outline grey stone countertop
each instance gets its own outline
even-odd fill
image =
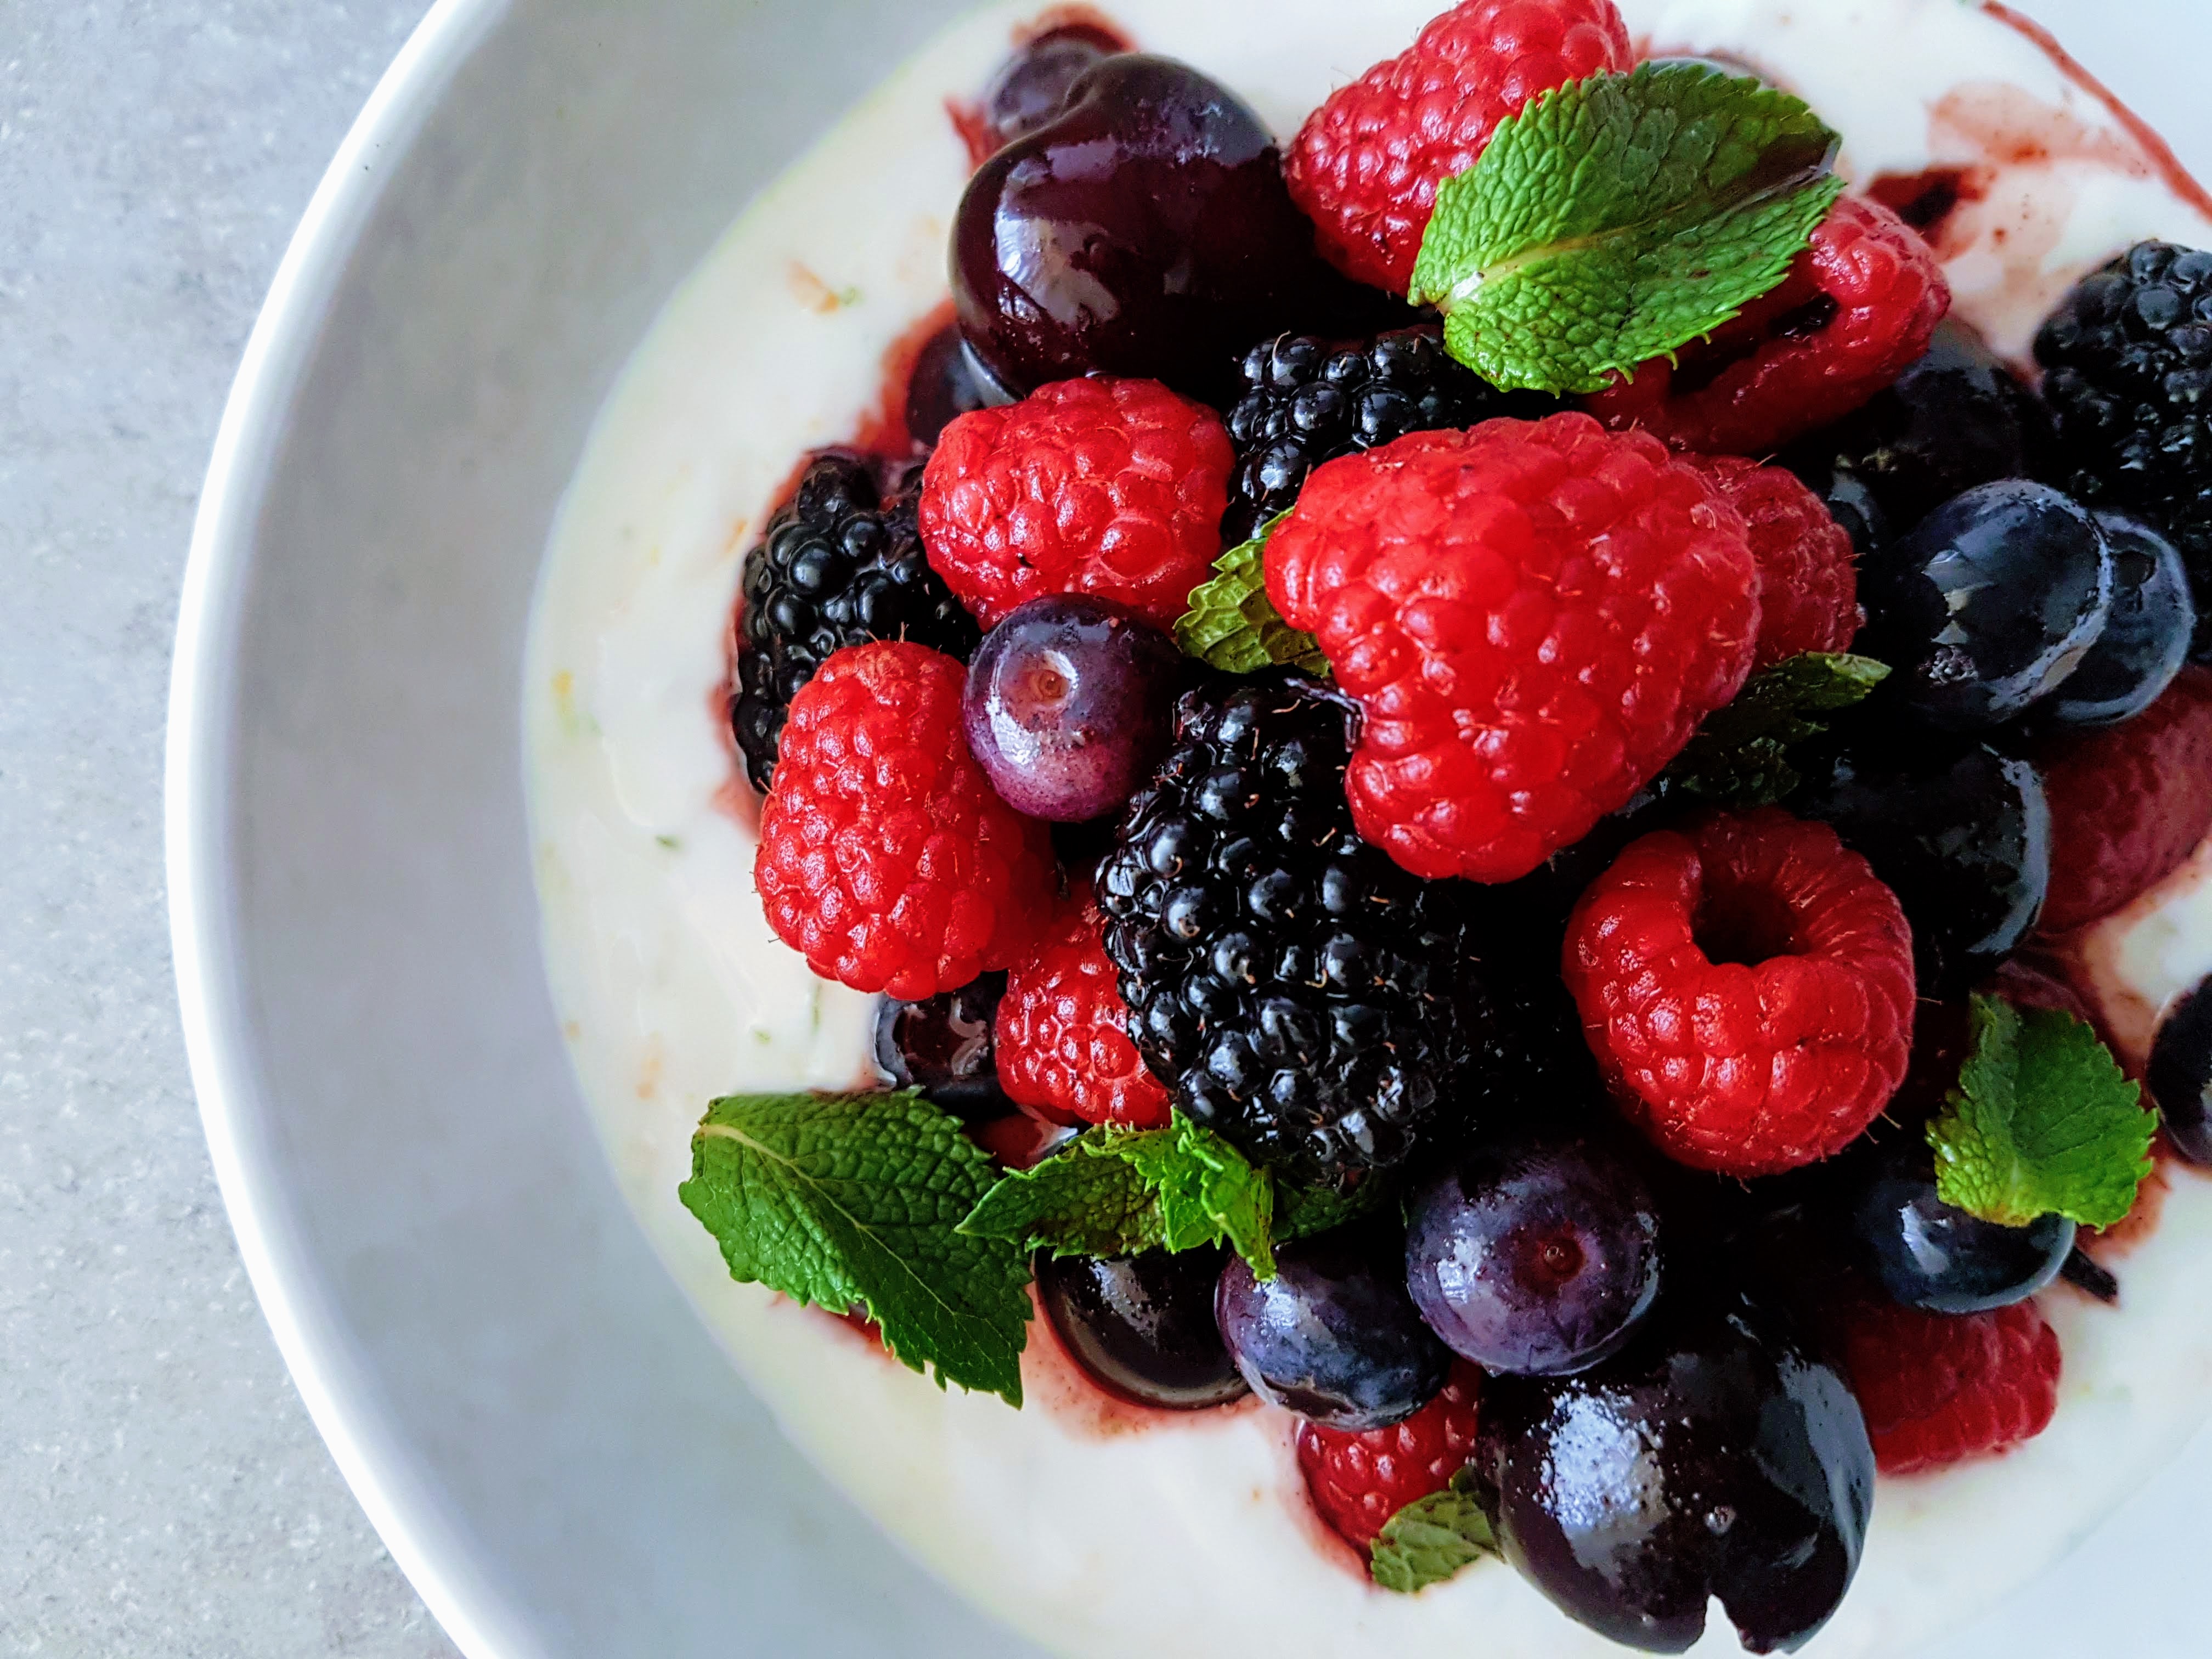
[[[217,1195],[185,1071],[171,975],[161,862],[162,732],[175,605],[197,493],[229,382],[275,267],[330,155],[428,0],[0,0],[0,1654],[85,1659],[426,1659],[454,1652],[384,1553],[311,1426],[259,1315]]]

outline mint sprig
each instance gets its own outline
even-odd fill
[[[1378,1587],[1409,1595],[1450,1578],[1483,1557],[1498,1553],[1495,1536],[1486,1516],[1474,1497],[1472,1476],[1462,1468],[1446,1489],[1405,1506],[1387,1522],[1374,1545],[1370,1559],[1370,1576]]]
[[[1838,137],[1798,98],[1698,64],[1645,64],[1629,75],[1601,75],[1553,89],[1499,126],[1474,167],[1443,184],[1412,277],[1410,300],[1444,310],[1447,349],[1493,385],[1555,393],[1600,392],[1612,376],[1704,337],[1780,283],[1844,188],[1829,170]]]
[[[1291,1243],[1345,1225],[1376,1212],[1392,1194],[1389,1183],[1371,1177],[1347,1194],[1327,1188],[1296,1186],[1277,1178],[1273,1236],[1277,1243]]]
[[[1057,1255],[1125,1255],[1155,1248],[1177,1252],[1222,1243],[1237,1250],[1263,1280],[1275,1273],[1271,1240],[1274,1199],[1273,1179],[1222,1139],[1178,1113],[1170,1127],[1154,1130],[1093,1129],[1028,1170],[1007,1174],[981,1196],[959,1225],[965,1235],[1003,1242],[1024,1252],[1047,1249]]]
[[[1188,594],[1187,612],[1175,623],[1174,638],[1185,653],[1229,673],[1254,673],[1273,665],[1291,665],[1318,676],[1328,676],[1330,668],[1313,635],[1291,627],[1273,607],[1265,589],[1264,552],[1267,540],[1289,513],[1272,518],[1254,538],[1226,550],[1214,563],[1215,575]]]
[[[1803,653],[1755,673],[1728,705],[1710,715],[1664,775],[1663,787],[1741,808],[1775,804],[1793,792],[1801,780],[1788,759],[1790,748],[1826,731],[1828,723],[1816,717],[1844,710],[1864,700],[1890,673],[1889,666],[1872,658],[1846,653]]]
[[[2000,998],[1977,995],[1971,1000],[1972,1047],[1944,1110],[1927,1130],[1936,1157],[1938,1195],[1943,1201],[1999,1225],[2024,1226],[2053,1212],[2089,1227],[2111,1226],[2127,1215],[2153,1165],[2148,1151],[2158,1118],[2088,1025],[2061,1012],[2020,1008]]]
[[[859,1306],[879,1327],[886,1349],[915,1370],[933,1370],[938,1381],[1022,1402],[1020,1358],[1031,1310],[1027,1255],[1004,1241],[961,1232],[958,1226],[994,1185],[994,1166],[955,1121],[915,1092],[857,1096],[745,1095],[714,1100],[694,1135],[692,1176],[679,1188],[680,1200],[717,1238],[732,1277],[842,1314]]]

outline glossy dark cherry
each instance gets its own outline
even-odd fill
[[[1937,1194],[1932,1156],[1918,1138],[1896,1135],[1879,1155],[1863,1158],[1848,1199],[1848,1218],[1862,1262],[1893,1300],[1905,1305],[1952,1316],[1988,1311],[2021,1301],[2043,1290],[2058,1275],[2074,1246],[2076,1225],[2061,1216],[2045,1216],[2027,1227],[2013,1228],[1990,1223],[1943,1202]]]
[[[1049,30],[1026,43],[1000,67],[984,93],[980,107],[988,132],[1002,146],[1030,136],[1058,117],[1076,82],[1102,59],[1125,50],[1124,43],[1105,30],[1092,25],[1075,24]]]
[[[1395,1233],[1377,1227],[1342,1228],[1277,1249],[1277,1276],[1260,1284],[1243,1260],[1231,1256],[1220,1273],[1214,1307],[1220,1334],[1247,1382],[1265,1399],[1328,1428],[1358,1431],[1385,1427],[1412,1415],[1440,1392],[1449,1375],[1452,1356],[1421,1319],[1405,1288],[1401,1244]]]
[[[1231,92],[1189,67],[1165,58],[1127,53],[1100,60],[1076,82],[1057,118],[995,155],[972,178],[954,222],[951,276],[959,323],[981,367],[1012,393],[1093,372],[1155,379],[1201,398],[1218,399],[1232,389],[1236,355],[1253,339],[1285,326],[1316,325],[1322,296],[1340,289],[1313,251],[1313,229],[1289,199],[1273,139],[1256,116]]]
[[[2115,558],[2116,592],[2111,614],[2095,644],[2047,702],[2048,718],[2063,724],[2099,726],[2120,723],[2145,711],[2185,665],[2197,617],[2183,556],[2172,542],[2140,521],[2113,512],[2094,514]]]
[[[1875,1461],[1860,1409],[1839,1374],[1815,1357],[1776,1318],[1733,1292],[1711,1291],[1677,1301],[1671,1294],[1632,1345],[1597,1368],[1566,1380],[1496,1376],[1484,1384],[1480,1443],[1471,1468],[1507,1559],[1569,1615],[1613,1641],[1653,1652],[1682,1652],[1703,1634],[1710,1598],[1717,1596],[1750,1652],[1790,1651],[1811,1638],[1836,1610],[1856,1571],[1873,1499]]]
[[[1108,1391],[1140,1404],[1170,1410],[1194,1410],[1224,1404],[1249,1392],[1221,1339],[1214,1317],[1214,1296],[1222,1263],[1221,1251],[1200,1249],[1177,1254],[1152,1251],[1132,1258],[1039,1257],[1036,1271],[1042,1306],[1066,1346],[1081,1368]]]
[[[1451,1349],[1488,1370],[1558,1376],[1585,1370],[1626,1344],[1659,1294],[1661,1259],[1659,1212],[1650,1188],[1637,1168],[1601,1135],[1481,1145],[1417,1192],[1410,1205],[1406,1255],[1408,1290],[1427,1323]]]
[[[908,386],[905,414],[908,434],[919,444],[933,447],[950,422],[962,415],[1002,401],[996,390],[973,364],[957,325],[949,325],[933,337],[917,356]]]
[[[1000,1089],[995,1068],[994,1024],[1007,975],[988,973],[967,986],[915,1004],[884,999],[878,1006],[874,1036],[874,1058],[879,1072],[896,1086],[916,1088],[946,1110],[975,1122],[1001,1116],[1017,1109]]]
[[[2161,1114],[2166,1133],[2182,1157],[2197,1164],[2212,1167],[2212,980],[2206,980],[2179,1000],[2166,1012],[2154,1038],[2147,1073],[2148,1087]]]

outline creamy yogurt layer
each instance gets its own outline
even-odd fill
[[[550,976],[580,1077],[623,1189],[657,1247],[745,1376],[817,1463],[920,1559],[1048,1648],[1073,1656],[1398,1656],[1472,1638],[1513,1659],[1618,1652],[1497,1565],[1408,1599],[1375,1590],[1304,1504],[1285,1417],[1251,1403],[1182,1419],[1105,1407],[1034,1326],[1026,1410],[933,1388],[829,1319],[730,1280],[714,1242],[676,1199],[704,1102],[732,1091],[849,1086],[864,1078],[872,999],[817,980],[769,932],[751,883],[750,811],[723,725],[729,623],[744,555],[801,451],[849,437],[878,392],[885,350],[944,297],[945,238],[969,167],[944,102],[980,87],[1033,5],[982,9],[906,66],[763,195],[669,303],[599,418],[550,546],[531,639],[525,697],[536,855]],[[1931,178],[1961,200],[1936,236],[1960,313],[2016,358],[2053,302],[2085,270],[2142,236],[2212,246],[2203,196],[2025,33],[1958,0],[1620,0],[1633,33],[1652,51],[1729,57],[1798,92],[1846,136],[1840,167],[1853,181]],[[2052,1429],[2009,1457],[1929,1479],[1883,1481],[1859,1583],[1812,1653],[1894,1656],[1969,1616],[2041,1568],[2180,1443],[2212,1407],[2212,1341],[2194,1270],[2212,1242],[2212,1182],[2172,1172],[2161,1225],[2121,1261],[2126,1307],[2115,1313],[2062,1288],[2043,1298],[2066,1349],[2065,1391]],[[1440,0],[1273,0],[1266,6],[1125,0],[1113,14],[1142,48],[1184,58],[1238,90],[1285,136],[1334,87],[1409,41]],[[2100,929],[2089,950],[2127,1046],[2170,994],[2212,968],[2212,857]],[[1721,1620],[1698,1651],[1735,1650]]]

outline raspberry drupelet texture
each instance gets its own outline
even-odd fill
[[[1166,1126],[1171,1115],[1169,1091],[1146,1068],[1127,1031],[1128,1012],[1102,942],[1103,921],[1087,884],[1082,884],[1062,904],[1030,954],[1013,968],[996,1016],[996,1058],[1000,1086],[1017,1104],[1048,1121],[1149,1128]]]
[[[1416,875],[1503,882],[1524,875],[1631,799],[1685,744],[1703,717],[1731,699],[1750,672],[1759,623],[1759,580],[1743,521],[1705,476],[1644,434],[1607,434],[1588,416],[1564,413],[1535,423],[1497,419],[1469,432],[1425,433],[1319,467],[1265,552],[1267,593],[1286,620],[1316,635],[1340,687],[1359,701],[1365,719],[1346,782],[1358,831]]]
[[[2143,714],[2118,726],[2056,738],[2038,757],[2051,817],[2051,882],[2039,926],[2045,935],[2069,932],[2111,914],[2172,873],[2212,830],[2212,668],[2188,666]]]
[[[1950,292],[1933,250],[1888,208],[1848,196],[1839,200],[1783,283],[1671,365],[1662,357],[1641,365],[1632,378],[1585,400],[1585,406],[1614,428],[1638,426],[1678,447],[1708,453],[1759,456],[1850,414],[1892,382],[1924,352],[1950,305]]]
[[[996,797],[959,736],[964,672],[954,659],[910,642],[875,642],[836,652],[792,702],[774,786],[763,808],[754,877],[772,927],[817,974],[857,989],[915,1002],[959,987],[986,971],[1009,967],[1024,954],[1049,911],[1057,879],[1048,828],[1018,814]]]
[[[1161,628],[1172,627],[1218,554],[1233,455],[1219,416],[1153,381],[1093,377],[1046,385],[1018,404],[963,414],[946,428],[926,468],[919,518],[930,564],[988,626],[1026,600],[1056,592],[1085,592],[1121,602]]]
[[[1864,617],[1857,601],[1855,553],[1850,538],[1822,501],[1797,477],[1778,466],[1763,466],[1737,457],[1692,455],[1682,459],[1704,472],[1746,521],[1753,557],[1759,575],[1760,620],[1753,668],[1764,668],[1802,653],[1847,651]]]
[[[1468,1462],[1476,1444],[1480,1371],[1460,1361],[1442,1393],[1413,1416],[1389,1428],[1359,1432],[1334,1430],[1301,1420],[1296,1436],[1297,1455],[1314,1509],[1337,1535],[1364,1554],[1370,1551],[1387,1522],[1408,1504],[1443,1491]]]
[[[1911,933],[1895,896],[1830,829],[1771,808],[1741,815],[1713,813],[1681,832],[1660,831],[1632,843],[1576,905],[1563,953],[1563,974],[1583,1017],[1587,1040],[1631,1118],[1664,1153],[1685,1164],[1745,1178],[1777,1174],[1832,1155],[1857,1137],[1881,1111],[1906,1074],[1916,996]]]
[[[1893,1476],[1933,1470],[2008,1450],[2042,1433],[2055,1416],[2063,1360],[2058,1338],[2032,1300],[1990,1312],[1962,1316],[1936,1314],[1869,1300],[1844,1311],[1842,1350],[1847,1374],[1862,1407],[1881,1472]]]
[[[777,511],[745,560],[732,726],[751,783],[763,793],[769,787],[788,703],[829,656],[844,646],[884,639],[908,639],[965,660],[981,639],[976,623],[927,562],[915,517],[919,474],[893,479],[894,493],[885,500],[878,463],[856,453],[830,450],[809,461],[792,500]]]
[[[1498,125],[1544,91],[1597,73],[1628,70],[1635,62],[1626,25],[1612,0],[1468,0],[1427,24],[1413,46],[1334,94],[1310,116],[1290,147],[1285,173],[1292,198],[1315,222],[1322,253],[1348,275],[1402,296],[1406,293],[1441,183],[1472,167]]]

